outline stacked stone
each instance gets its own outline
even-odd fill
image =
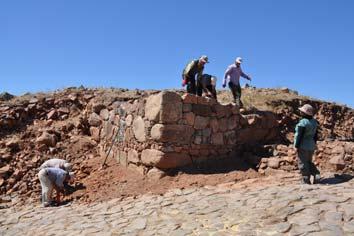
[[[121,164],[138,169],[142,173],[156,173],[160,170],[164,170],[189,165],[195,162],[199,162],[230,157],[237,158],[237,153],[242,145],[250,145],[275,141],[278,137],[276,116],[272,113],[264,112],[244,116],[239,113],[239,108],[231,104],[221,105],[212,99],[186,94],[182,96],[174,92],[166,91],[150,96],[146,99],[138,99],[133,102],[122,103],[115,109],[110,110],[104,109],[97,113],[92,114],[89,119],[91,133],[96,139],[105,140],[102,155],[105,155],[111,144],[109,140],[115,137],[116,141],[112,149],[111,156],[117,159]],[[124,134],[119,138],[119,133]]]
[[[321,141],[317,143],[317,149],[314,154],[313,159],[315,163],[320,169],[328,171],[334,171],[353,174],[354,172],[354,163],[353,159],[354,153],[354,142],[338,141]],[[279,169],[287,171],[292,171],[297,169],[297,154],[295,150],[292,145],[285,145],[279,144],[274,147],[273,155],[267,158],[263,158],[257,157],[257,153],[248,153],[244,154],[244,158],[250,160],[256,160],[253,164],[257,165],[258,170],[262,173],[268,168],[275,169]]]

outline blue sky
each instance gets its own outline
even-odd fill
[[[221,79],[226,68],[238,55],[244,58],[243,70],[253,77],[252,85],[258,87],[288,87],[308,96],[330,101],[334,101],[354,107],[354,1],[300,0],[294,1],[272,0],[250,0],[246,1],[226,0],[213,1],[185,0],[154,0],[148,1],[138,0],[104,1],[76,0],[46,1],[10,0],[0,2],[0,92],[5,91],[18,95],[28,92],[48,91],[71,86],[106,87],[117,87],[147,89],[180,88],[182,68],[192,59],[204,54],[208,55],[211,62],[206,67],[205,72],[219,77],[218,85],[221,89]]]

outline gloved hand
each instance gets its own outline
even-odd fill
[[[226,84],[223,84],[222,87],[225,88],[226,86]]]

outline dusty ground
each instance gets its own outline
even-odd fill
[[[209,166],[190,167],[175,171],[159,180],[148,179],[133,169],[128,169],[117,164],[115,160],[109,159],[106,168],[101,169],[102,159],[98,156],[87,161],[86,167],[92,171],[87,177],[75,183],[76,189],[67,199],[82,202],[103,201],[121,197],[136,196],[147,193],[162,194],[171,189],[179,188],[183,189],[191,187],[199,187],[207,185],[217,185],[221,183],[236,182],[248,179],[261,178],[263,175],[248,167],[246,165],[233,162],[227,162],[219,163],[218,166]]]

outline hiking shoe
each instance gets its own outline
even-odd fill
[[[313,184],[317,184],[320,183],[321,179],[321,178],[320,174],[316,174],[314,177],[314,178]]]
[[[308,176],[304,176],[301,181],[302,184],[311,184],[310,179]]]

